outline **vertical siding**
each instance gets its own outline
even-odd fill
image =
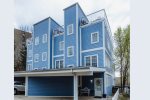
[[[64,77],[63,76],[61,77],[29,77],[28,84],[28,95],[31,96],[73,96],[73,77],[70,76],[66,77],[68,76]]]

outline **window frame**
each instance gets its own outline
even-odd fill
[[[39,54],[34,54],[34,62],[35,62],[39,62]],[[38,60],[36,61],[36,57],[38,57]]]
[[[88,67],[93,67],[95,66],[92,66],[93,61],[92,63],[92,57],[95,56],[96,56],[97,60],[97,66],[96,67],[98,67],[98,54],[94,54],[96,55],[90,55],[84,56],[84,66],[86,66],[86,58],[89,57],[90,57],[90,66]]]
[[[60,41],[59,44],[59,50],[62,51],[64,50],[64,41]],[[63,44],[61,49],[61,45],[63,42]]]
[[[98,43],[99,41],[99,32],[98,31],[96,32],[92,32],[91,35],[91,44]],[[97,34],[97,41],[93,41],[93,34]]]
[[[32,57],[32,52],[33,54],[32,50],[28,50],[28,54],[27,52],[28,57]]]
[[[39,45],[40,40],[39,42],[39,36],[37,36],[36,38],[35,36],[34,43],[35,45]]]
[[[70,35],[74,33],[73,26],[73,24],[69,24],[67,27],[67,35]],[[72,33],[69,33],[69,27],[73,28],[72,29]]]
[[[63,69],[64,67],[64,59],[58,59],[60,60],[55,60],[55,69],[60,69],[60,61],[63,61]],[[58,62],[58,68],[56,68],[56,62]]]
[[[47,61],[47,52],[42,52],[42,61]],[[44,59],[44,54],[46,54],[46,59]]]
[[[27,64],[27,67],[28,71],[32,70],[32,65],[33,64]],[[30,65],[30,69],[29,66],[29,65]]]
[[[47,37],[47,33],[45,33],[44,35],[43,33],[42,39],[42,43],[47,43],[48,38]]]
[[[71,46],[67,47],[67,57],[71,57],[74,56],[74,46]],[[69,48],[72,48],[72,55],[69,55]]]

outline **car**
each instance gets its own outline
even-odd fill
[[[20,92],[25,92],[25,83],[24,82],[16,81],[14,83],[14,95],[18,94]]]

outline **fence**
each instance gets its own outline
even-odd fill
[[[112,98],[112,100],[118,100],[119,94],[119,89],[118,89],[115,94]]]

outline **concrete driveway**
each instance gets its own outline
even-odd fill
[[[73,100],[73,98],[71,97],[62,97],[64,98],[60,97],[27,97],[23,95],[15,95],[14,98],[14,100]],[[80,99],[78,100],[112,100],[107,98],[107,99],[96,98],[92,97],[86,97],[88,96],[84,97],[83,96],[78,98]]]

